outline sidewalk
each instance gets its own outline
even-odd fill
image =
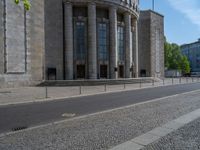
[[[36,102],[52,100],[66,98],[77,96],[93,95],[98,94],[109,92],[116,92],[128,90],[134,90],[144,88],[150,88],[159,86],[163,86],[175,84],[182,84],[195,82],[199,82],[199,78],[182,78],[181,80],[177,78],[175,79],[169,79],[169,78],[162,81],[153,83],[143,83],[131,84],[113,85],[109,85],[89,86],[85,86],[79,87],[81,86],[60,87],[28,87],[16,88],[0,89],[0,105],[4,105],[22,103]]]

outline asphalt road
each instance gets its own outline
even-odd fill
[[[115,93],[110,93],[93,96],[81,97],[76,98],[72,98],[65,100],[61,100],[45,102],[38,103],[22,104],[6,106],[0,106],[0,133],[10,132],[14,128],[24,126],[31,127],[52,122],[55,121],[59,121],[67,118],[62,116],[62,114],[67,113],[73,113],[79,116],[93,113],[133,104],[141,102],[149,101],[154,99],[182,93],[196,90],[200,88],[200,83],[193,83],[191,84],[177,85],[145,89]]]

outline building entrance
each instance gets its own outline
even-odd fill
[[[107,65],[100,65],[100,78],[107,78]]]
[[[85,77],[85,65],[77,65],[77,79],[84,79]]]
[[[121,65],[119,67],[119,78],[124,78],[124,67],[125,66]]]

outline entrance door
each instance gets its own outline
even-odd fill
[[[121,65],[119,67],[119,78],[124,78],[124,67],[125,66]]]
[[[107,65],[100,65],[100,78],[107,78]]]
[[[84,79],[85,77],[85,65],[77,65],[77,78],[80,79]]]

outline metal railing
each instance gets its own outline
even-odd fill
[[[45,87],[45,98],[65,97],[69,97],[73,96],[82,95],[93,94],[110,92],[114,92],[126,90],[131,90],[144,88],[148,88],[161,86],[165,86],[181,84],[197,83],[200,82],[200,77],[181,77],[177,78],[164,78],[159,80],[153,79],[147,82],[143,82],[146,80],[142,79],[138,79],[137,83],[126,83],[113,85],[107,84],[106,83],[102,85],[92,86],[81,86],[83,85],[71,87],[70,86],[66,87]],[[62,89],[59,95],[59,90],[55,88],[57,88]]]

